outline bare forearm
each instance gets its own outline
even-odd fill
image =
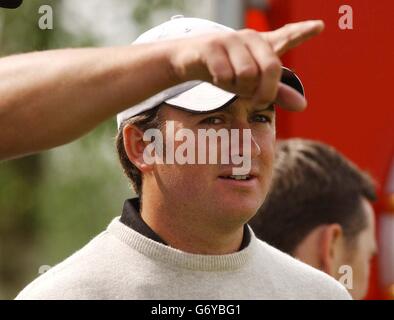
[[[201,80],[210,82],[223,89],[263,104],[275,101],[288,110],[303,110],[306,105],[305,99],[294,90],[279,83],[281,68],[279,58],[283,53],[317,35],[322,31],[324,24],[320,21],[307,21],[289,25],[271,32],[261,34],[247,30],[242,30],[235,33],[222,33],[158,42],[151,44],[112,48],[71,49],[24,54],[0,59],[0,160],[35,152],[66,143],[82,135],[107,118],[169,87],[188,80]]]
[[[124,108],[131,106],[172,85],[176,84],[169,71],[167,48],[156,44],[152,45],[106,48],[69,49],[23,54],[0,59],[0,126],[2,133],[0,137],[0,160],[35,152],[66,143],[82,135],[107,118],[113,116]]]

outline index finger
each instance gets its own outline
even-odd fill
[[[310,20],[301,22],[288,24],[276,30],[268,32],[261,33],[265,40],[267,40],[271,45],[274,51],[279,57],[289,50],[301,44],[322,32],[324,28],[324,22],[321,20]]]

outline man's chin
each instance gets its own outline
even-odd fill
[[[257,198],[250,195],[244,195],[246,196],[236,197],[223,198],[220,205],[222,213],[224,216],[236,218],[237,217],[241,218],[241,220],[245,220],[247,221],[252,218],[263,203],[263,199],[255,199]]]

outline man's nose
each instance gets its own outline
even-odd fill
[[[249,155],[251,159],[258,157],[261,153],[261,149],[255,138],[248,122],[246,121],[234,121],[231,130],[238,130],[238,150],[233,149],[233,144],[231,147],[231,154],[238,155],[244,157]],[[231,141],[234,142],[236,141]]]

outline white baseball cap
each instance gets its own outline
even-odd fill
[[[117,116],[117,124],[119,129],[123,121],[158,106],[164,102],[172,106],[193,112],[210,112],[223,106],[236,98],[236,94],[224,90],[209,83],[198,80],[185,82],[167,89],[121,112]],[[161,24],[145,32],[136,39],[132,44],[140,44],[193,36],[206,33],[223,32],[234,32],[235,30],[220,24],[205,19],[193,18],[185,18],[181,14],[173,17],[168,21]],[[304,96],[304,89],[300,80],[296,74],[286,67],[282,67],[282,82],[292,87]]]

